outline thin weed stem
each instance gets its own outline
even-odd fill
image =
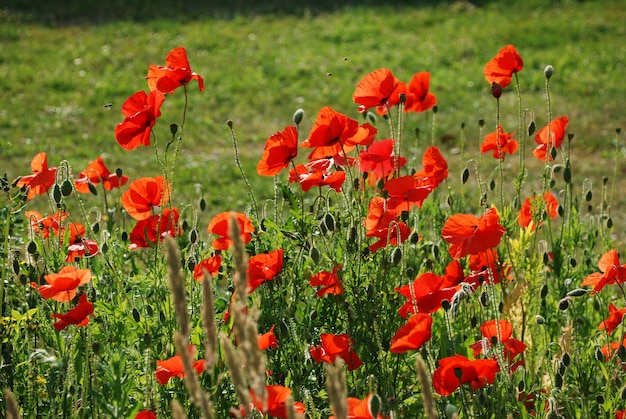
[[[259,220],[259,214],[256,199],[253,192],[250,184],[246,176],[240,161],[237,143],[236,135],[233,126],[232,120],[227,121],[233,143],[234,157],[235,155],[235,162],[240,172],[240,174],[247,188],[249,197],[250,197],[252,205],[252,209],[255,215],[257,220]]]

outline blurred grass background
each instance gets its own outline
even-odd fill
[[[416,71],[431,71],[431,89],[440,102],[435,127],[436,142],[452,160],[451,150],[460,147],[461,123],[466,123],[466,156],[477,157],[480,143],[478,121],[483,118],[489,131],[495,126],[495,105],[483,76],[484,65],[503,45],[514,43],[526,63],[520,77],[524,106],[534,111],[538,129],[547,123],[543,68],[552,63],[556,73],[551,80],[553,116],[569,115],[569,132],[575,133],[573,171],[575,183],[587,177],[599,186],[604,175],[612,178],[616,127],[625,126],[626,86],[622,77],[626,69],[626,6],[619,0],[582,1],[514,0],[505,3],[497,1],[401,1],[397,2],[271,1],[114,1],[104,2],[70,0],[62,2],[5,0],[0,7],[0,170],[13,178],[30,172],[29,162],[37,152],[46,151],[52,166],[67,158],[76,174],[100,154],[112,171],[119,166],[132,178],[160,174],[151,147],[127,152],[115,143],[114,128],[123,119],[119,109],[128,96],[147,87],[144,78],[150,63],[163,64],[168,50],[185,45],[192,68],[204,77],[206,90],[200,93],[195,85],[190,85],[188,114],[177,177],[178,189],[176,204],[195,202],[204,195],[210,211],[245,208],[247,197],[235,165],[227,120],[233,120],[243,163],[259,199],[272,197],[272,179],[256,177],[255,168],[266,137],[290,124],[293,112],[300,107],[306,111],[301,133],[306,137],[319,109],[327,105],[354,118],[360,118],[351,98],[356,83],[367,73],[388,66],[400,80],[408,81]],[[179,90],[165,102],[155,131],[162,145],[167,140],[170,122],[180,122],[183,96]],[[500,101],[504,131],[518,130],[517,96],[510,87]],[[405,127],[408,139],[417,127],[423,133],[414,153],[429,145],[430,116],[410,114]],[[463,162],[451,162],[451,177],[458,178]],[[388,136],[385,122],[380,121],[381,138]],[[620,182],[626,167],[621,162],[617,172]]]

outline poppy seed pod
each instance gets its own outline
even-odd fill
[[[554,72],[554,69],[552,65],[547,65],[544,70],[544,74],[545,78],[549,80],[552,76]]]
[[[491,86],[491,93],[494,98],[498,99],[501,97],[502,93],[502,88],[498,83],[494,82],[493,82]]]
[[[302,108],[298,108],[294,113],[293,116],[293,120],[296,125],[298,125],[302,122],[304,115],[304,111]]]
[[[170,125],[170,129],[172,136],[175,136],[177,134],[179,126],[177,124],[173,123],[171,124]]]

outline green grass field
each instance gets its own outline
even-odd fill
[[[520,79],[526,107],[535,111],[538,128],[546,123],[543,69],[549,63],[557,70],[551,82],[554,114],[570,116],[569,131],[575,133],[573,154],[581,155],[574,172],[577,179],[589,177],[598,183],[603,175],[612,175],[603,159],[613,159],[615,128],[624,125],[626,85],[620,80],[626,66],[626,10],[620,1],[576,2],[572,1],[492,2],[407,2],[383,6],[366,2],[342,7],[321,3],[318,8],[307,3],[273,2],[250,6],[245,1],[210,7],[192,2],[157,2],[153,4],[114,2],[105,9],[94,2],[68,2],[64,8],[41,1],[27,7],[11,1],[1,9],[0,28],[0,125],[2,170],[12,178],[29,172],[29,161],[37,152],[46,151],[52,165],[66,158],[76,172],[100,154],[111,168],[120,167],[131,177],[158,171],[151,148],[128,154],[115,143],[114,128],[122,119],[120,104],[138,89],[150,63],[164,64],[165,54],[173,47],[185,45],[192,68],[205,78],[206,92],[191,89],[186,135],[181,150],[184,163],[177,170],[181,201],[200,198],[200,184],[211,209],[240,206],[247,196],[232,185],[239,185],[226,120],[233,120],[245,169],[253,174],[264,139],[291,122],[291,116],[298,107],[306,110],[303,131],[306,135],[319,109],[326,105],[356,118],[358,114],[350,98],[357,82],[367,73],[383,66],[392,69],[399,79],[408,80],[416,71],[431,71],[431,90],[439,100],[436,128],[437,142],[445,148],[459,147],[460,125],[466,122],[467,148],[478,147],[478,120],[494,121],[494,106],[481,72],[485,64],[504,44],[513,43],[526,60]],[[517,97],[510,88],[501,101],[504,130],[517,129]],[[167,138],[169,121],[179,123],[180,116],[167,111],[180,108],[182,93],[167,102],[156,132],[162,142]],[[405,127],[410,136],[416,127],[427,133],[429,120],[413,118]],[[253,187],[264,198],[272,180],[253,179]]]

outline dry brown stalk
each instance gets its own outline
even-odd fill
[[[167,262],[168,276],[169,280],[168,283],[173,296],[175,310],[181,332],[187,338],[190,332],[190,325],[187,310],[187,306],[184,275],[183,274],[178,247],[174,238],[170,236],[166,236],[164,240]]]
[[[245,411],[246,417],[250,412],[249,406],[251,401],[247,383],[242,372],[243,363],[239,355],[233,346],[228,336],[220,331],[219,338],[220,344],[224,353],[226,364],[229,371],[231,380],[240,403]]]
[[[172,412],[172,418],[175,419],[187,419],[187,417],[182,406],[181,405],[177,400],[172,400],[171,404]]]
[[[325,364],[326,378],[326,387],[331,405],[333,409],[335,417],[338,419],[347,419],[348,415],[347,396],[347,386],[343,360],[337,356],[333,364]]]
[[[192,364],[192,360],[187,346],[188,342],[186,337],[176,331],[174,334],[174,338],[177,350],[181,357],[185,373],[184,376],[184,383],[191,400],[194,405],[199,408],[204,419],[213,419],[213,411],[211,403],[205,392],[201,388],[198,375]]]
[[[427,368],[427,366],[422,358],[418,353],[416,362],[417,366],[417,370],[418,380],[420,384],[421,389],[421,393],[424,404],[424,410],[428,418],[429,419],[437,419],[437,414],[434,400],[431,388],[431,385]]]
[[[4,390],[4,397],[6,405],[6,419],[21,419],[22,416],[19,412],[19,407],[11,391],[7,387]]]
[[[205,370],[211,369],[215,366],[217,359],[217,330],[214,318],[214,308],[212,284],[212,280],[206,269],[203,272],[202,297],[203,305],[202,316],[205,338],[204,336],[205,359]]]

